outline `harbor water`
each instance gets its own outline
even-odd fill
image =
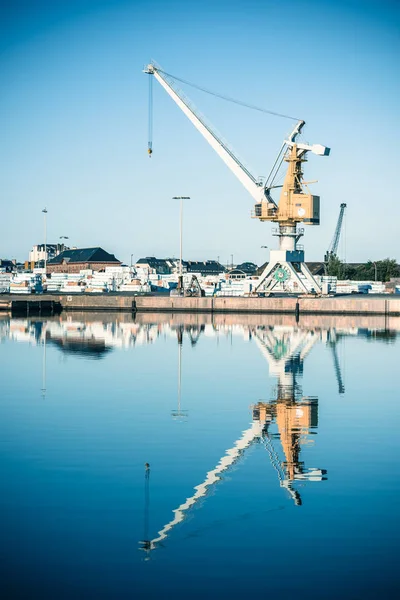
[[[399,400],[400,318],[309,316],[297,321],[293,315],[232,315],[64,313],[56,317],[15,318],[0,314],[1,396],[0,400],[1,528],[0,544],[3,598],[111,598],[278,598],[289,599],[384,598],[398,593],[397,552],[400,529]]]

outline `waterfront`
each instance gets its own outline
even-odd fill
[[[400,315],[400,296],[396,294],[376,295],[347,295],[330,297],[274,296],[265,298],[259,297],[225,297],[213,298],[180,297],[165,295],[141,295],[111,293],[107,294],[82,295],[78,294],[65,295],[49,294],[27,296],[23,299],[4,294],[0,300],[0,311],[23,315],[55,314],[62,311],[101,311],[151,312],[218,313],[256,313],[277,314],[288,313],[300,315],[310,314],[353,315],[385,315],[389,320]],[[387,322],[385,328],[389,327],[391,323]]]
[[[118,314],[64,313],[60,317],[21,319],[0,315],[0,358],[2,367],[1,432],[1,499],[3,584],[10,598],[41,597],[151,598],[163,595],[181,598],[268,596],[272,593],[281,598],[372,598],[395,591],[395,566],[398,535],[399,453],[398,366],[400,326],[398,317],[361,317],[306,316],[297,323],[293,315]]]

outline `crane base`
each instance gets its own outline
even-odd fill
[[[270,251],[270,261],[261,276],[255,288],[255,292],[275,292],[294,293],[321,294],[322,290],[316,281],[305,263],[296,261],[284,260],[282,256],[293,254],[290,252]]]

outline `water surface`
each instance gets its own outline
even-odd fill
[[[399,394],[400,322],[394,318],[304,317],[298,324],[291,316],[201,315],[116,315],[73,313],[50,319],[0,317],[1,398],[0,403],[0,449],[1,559],[3,597],[12,598],[229,598],[376,598],[396,593],[399,522]]]

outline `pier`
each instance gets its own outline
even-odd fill
[[[214,313],[286,314],[371,315],[400,316],[400,297],[396,295],[356,295],[312,298],[308,297],[204,297],[200,298],[188,297],[171,297],[167,295],[151,295],[135,296],[131,294],[108,293],[106,294],[47,294],[19,297],[15,294],[2,294],[0,301],[0,311],[11,311],[20,314],[30,314],[34,311],[45,312],[45,308],[51,311],[101,311],[110,312],[114,311],[139,313],[146,312]]]

